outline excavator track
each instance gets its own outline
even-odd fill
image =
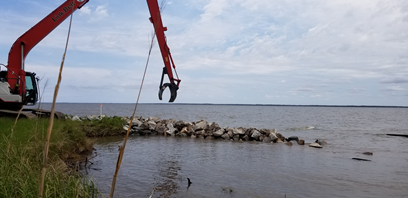
[[[50,117],[52,111],[40,109],[24,109],[21,112],[19,117],[21,118],[34,119],[42,118],[46,118]],[[0,109],[0,117],[11,117],[15,118],[18,116],[19,112],[20,111],[14,110],[8,110]],[[54,114],[55,118],[58,119],[65,120],[65,115],[61,112],[55,111]]]
[[[19,112],[20,111],[8,110],[0,110],[0,117],[14,117],[14,118],[18,116]],[[23,110],[20,114],[20,118],[35,119],[37,119],[37,116],[34,114],[30,112],[23,112]]]
[[[48,110],[38,109],[29,109],[33,112],[32,113],[37,115],[37,117],[46,117],[46,118],[50,117],[51,113],[52,112]],[[54,115],[56,119],[65,120],[65,116],[62,112],[54,111]]]

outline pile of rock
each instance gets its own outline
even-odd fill
[[[171,119],[162,119],[155,117],[144,118],[142,117],[135,117],[132,121],[126,117],[122,117],[125,121],[123,125],[124,133],[128,130],[131,122],[130,134],[139,135],[164,135],[196,138],[211,139],[218,139],[238,141],[258,141],[268,143],[277,143],[284,142],[291,147],[293,141],[300,145],[309,145],[311,147],[320,148],[327,143],[321,140],[316,140],[316,142],[310,144],[306,144],[304,140],[300,139],[296,136],[293,136],[286,138],[281,134],[276,131],[276,129],[268,129],[246,128],[241,127],[233,128],[228,127],[222,128],[214,122],[210,123],[203,120],[196,122],[185,122],[180,120],[178,121]],[[90,120],[101,120],[104,116],[96,116],[93,115],[89,116],[68,116],[65,118],[79,121]]]
[[[92,115],[84,116],[70,115],[66,115],[65,118],[68,119],[75,121],[93,120],[100,120],[105,117],[107,116],[103,115]]]
[[[219,139],[239,141],[259,141],[269,143],[285,142],[288,141],[281,133],[277,133],[275,129],[268,129],[246,128],[241,127],[235,128],[222,128],[217,124],[213,122],[212,123],[202,120],[195,122],[190,122],[178,121],[171,119],[162,119],[154,117],[145,118],[141,117],[135,117],[132,122],[130,133],[141,135],[161,135],[178,136],[196,138],[215,139]],[[124,129],[128,130],[131,121],[127,120],[124,125]]]

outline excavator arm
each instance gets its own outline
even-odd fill
[[[85,5],[90,0],[67,0],[21,36],[14,42],[10,50],[8,60],[7,71],[0,71],[0,79],[7,79],[8,86],[10,87],[10,93],[6,93],[8,99],[0,98],[0,103],[7,104],[14,104],[17,106],[29,104],[33,105],[37,102],[38,92],[37,86],[35,80],[35,73],[27,72],[25,70],[25,59],[29,52],[34,47],[51,32],[75,11]],[[167,46],[166,39],[164,32],[168,29],[163,26],[161,18],[159,6],[157,0],[147,0],[148,7],[151,15],[150,20],[153,24],[165,67],[163,69],[159,90],[159,98],[161,101],[163,92],[169,86],[171,97],[169,102],[173,102],[176,98],[179,85],[181,80],[177,78],[173,75],[173,70],[177,77],[177,75],[169,47]],[[166,74],[171,82],[163,84],[164,77]],[[8,92],[5,88],[3,92]],[[28,86],[32,89],[26,87]]]
[[[12,46],[8,56],[7,75],[7,81],[9,84],[12,91],[19,94],[24,102],[26,95],[25,90],[26,78],[26,74],[24,65],[25,59],[27,55],[30,51],[36,45],[59,25],[76,10],[80,8],[86,4],[90,0],[67,0],[47,16],[26,32],[17,39]]]
[[[164,33],[168,29],[165,27],[163,27],[159,6],[157,0],[147,0],[148,7],[151,15],[150,20],[154,26],[155,32],[165,67],[163,69],[161,80],[159,87],[159,99],[162,100],[162,95],[164,90],[169,87],[171,95],[169,102],[173,102],[177,96],[177,91],[179,87],[181,80],[177,78],[173,75],[173,69],[177,77],[177,75],[173,59],[172,58],[169,47],[167,45],[166,41],[166,37]],[[163,83],[165,73],[166,75],[167,73],[170,83]]]

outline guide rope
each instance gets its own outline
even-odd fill
[[[62,76],[62,72],[66,54],[71,30],[73,14],[73,10],[70,16],[70,21],[69,26],[66,43],[65,48],[62,59],[59,72],[58,79],[57,83],[55,87],[52,106],[51,109],[51,113],[49,122],[47,130],[46,142],[45,143],[43,157],[43,162],[41,176],[41,180],[39,188],[39,197],[42,198],[43,196],[44,185],[45,177],[47,166],[48,156],[50,141],[52,130],[54,120],[55,106],[56,101],[59,89],[59,86],[61,82]],[[74,0],[73,1],[72,3],[74,3]],[[73,6],[72,11],[74,8]]]
[[[150,44],[150,46],[147,59],[143,76],[137,99],[133,113],[131,117],[129,125],[127,130],[125,139],[124,140],[123,145],[119,147],[119,154],[117,163],[114,176],[112,182],[110,196],[110,198],[112,198],[114,193],[118,172],[120,168],[122,160],[124,153],[125,148],[128,138],[132,124],[139,101],[145,78],[152,49],[153,48],[155,35],[153,35]]]

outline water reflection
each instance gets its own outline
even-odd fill
[[[365,163],[351,160],[356,154],[356,150],[352,152],[346,151],[332,152],[338,149],[337,145],[330,144],[322,149],[315,149],[299,145],[287,146],[283,144],[272,144],[248,142],[241,143],[237,142],[183,138],[161,137],[155,136],[149,137],[133,136],[128,142],[122,166],[118,176],[115,193],[116,197],[149,197],[154,189],[153,197],[285,197],[319,197],[394,197],[408,194],[406,177],[408,168],[406,161],[408,153],[399,153],[400,157],[390,156],[388,151],[384,153],[376,152],[372,157],[372,162]],[[89,170],[90,176],[94,177],[98,186],[104,196],[108,194],[118,152],[117,150],[122,138],[108,140],[100,139],[97,145],[98,156],[96,160],[100,162],[92,166],[100,171]],[[189,188],[187,178],[191,179],[193,183]],[[376,138],[390,138],[385,136]],[[404,142],[398,142],[399,146]]]
[[[168,161],[164,158],[158,162],[156,166],[157,166],[158,172],[157,174],[154,174],[154,192],[153,197],[172,197],[172,195],[177,195],[179,190],[180,192],[180,188],[179,184],[182,179],[178,172],[181,169],[177,161]]]

